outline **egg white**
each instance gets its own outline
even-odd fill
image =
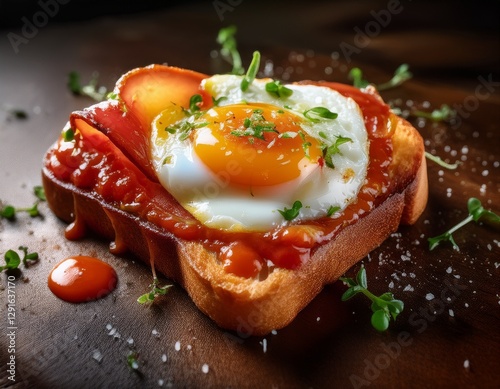
[[[320,106],[338,114],[337,119],[321,119],[319,124],[304,120],[301,126],[303,131],[327,145],[333,144],[338,136],[347,137],[352,141],[340,145],[340,152],[332,156],[333,169],[327,166],[311,165],[304,169],[299,177],[286,183],[271,186],[250,188],[246,186],[230,184],[229,180],[235,169],[229,166],[217,175],[205,166],[194,150],[189,138],[185,139],[178,133],[170,134],[165,138],[165,123],[159,123],[160,116],[153,122],[151,155],[159,181],[190,213],[206,226],[234,231],[264,231],[287,223],[279,211],[291,207],[295,200],[300,200],[303,205],[294,221],[313,219],[326,216],[332,206],[341,211],[355,199],[365,179],[369,160],[368,149],[369,142],[361,111],[354,101],[329,88],[310,85],[285,85],[294,92],[289,98],[277,98],[265,91],[265,85],[270,79],[255,79],[246,92],[240,90],[241,77],[232,75],[217,75],[204,80],[202,87],[216,99],[225,97],[219,105],[247,103],[265,103],[288,110],[302,117],[304,111]],[[178,111],[172,118],[184,117]],[[184,120],[195,122],[193,117]]]

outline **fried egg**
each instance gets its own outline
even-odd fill
[[[360,109],[354,101],[329,88],[311,85],[285,85],[291,92],[286,98],[266,91],[266,85],[274,80],[256,78],[245,92],[240,87],[242,77],[233,75],[216,75],[202,81],[201,88],[218,103],[205,110],[190,109],[173,104],[165,109],[152,123],[151,148],[152,160],[160,183],[172,194],[177,201],[205,226],[233,231],[266,231],[294,221],[305,221],[322,217],[332,217],[354,201],[365,180],[369,160],[367,132]]]

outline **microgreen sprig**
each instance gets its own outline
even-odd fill
[[[187,111],[188,114],[193,115],[200,111],[199,103],[203,102],[203,99],[201,95],[200,94],[196,94],[192,96],[191,97],[189,103],[189,108]]]
[[[285,207],[284,210],[278,210],[280,214],[285,218],[283,219],[290,221],[296,218],[299,214],[301,207],[302,209],[302,205],[301,201],[297,200],[298,201],[295,201],[290,209]]]
[[[11,205],[6,205],[0,208],[0,217],[9,220],[14,220],[17,214],[17,213],[24,212],[28,213],[32,217],[36,217],[41,215],[38,208],[39,203],[46,200],[45,193],[43,187],[39,186],[35,186],[33,189],[34,193],[38,200],[30,207],[15,207]]]
[[[414,76],[409,70],[409,64],[401,64],[395,71],[393,77],[387,82],[377,85],[377,89],[380,91],[389,89],[400,85]]]
[[[249,87],[255,78],[257,74],[258,70],[260,66],[260,52],[256,51],[253,53],[253,57],[250,65],[244,78],[242,79],[240,87],[243,92],[247,91]]]
[[[81,96],[85,96],[89,97],[98,102],[103,101],[108,95],[106,87],[102,86],[98,86],[98,73],[96,72],[93,73],[92,78],[88,84],[82,86],[80,80],[80,75],[77,71],[73,71],[68,74],[68,82],[67,84],[69,89],[74,95]]]
[[[231,73],[233,74],[240,75],[244,73],[242,65],[241,57],[237,49],[237,42],[235,36],[237,29],[234,25],[223,28],[218,31],[217,41],[221,46],[220,52],[223,58],[227,60],[233,67]]]
[[[325,216],[329,217],[333,215],[335,213],[341,209],[341,207],[339,206],[335,206],[331,205],[328,209],[327,211],[327,215]]]
[[[425,154],[426,158],[436,163],[444,168],[451,170],[453,170],[457,168],[459,164],[459,162],[453,163],[455,164],[450,164],[444,161],[439,157],[432,154],[428,152],[425,152]]]
[[[456,116],[456,111],[454,110],[446,104],[442,104],[439,109],[435,109],[431,112],[428,112],[420,110],[415,110],[411,111],[411,115],[416,117],[420,117],[431,120],[437,122],[444,121],[448,121],[452,119]]]
[[[314,107],[303,112],[304,117],[305,117],[309,120],[314,123],[317,123],[321,120],[317,118],[330,119],[336,119],[338,116],[338,114],[331,111],[327,108],[323,107]]]
[[[369,85],[368,81],[362,78],[362,70],[357,67],[353,67],[349,72],[348,76],[353,82],[353,86],[360,89],[365,87]]]
[[[166,295],[169,290],[172,286],[173,285],[169,285],[159,286],[158,283],[159,281],[157,277],[153,277],[153,283],[149,285],[151,289],[149,292],[142,295],[137,299],[137,302],[141,304],[150,303],[154,301],[157,296],[162,295]]]
[[[438,246],[441,242],[450,241],[454,249],[459,250],[459,248],[454,239],[452,234],[459,229],[472,221],[478,222],[483,221],[496,226],[500,226],[500,216],[491,211],[485,209],[478,198],[469,198],[467,205],[469,215],[465,219],[444,233],[440,235],[428,239],[429,245],[429,249],[432,250]]]
[[[0,267],[0,272],[6,270],[11,270],[18,269],[22,261],[25,267],[29,267],[31,262],[35,262],[39,260],[38,252],[28,253],[28,248],[24,246],[20,246],[18,249],[24,253],[22,260],[17,252],[13,250],[9,250],[4,254],[4,258],[6,265]]]
[[[392,78],[388,81],[384,83],[376,85],[377,90],[381,91],[389,89],[400,85],[413,77],[412,73],[409,70],[409,64],[402,64],[396,69]],[[363,74],[360,68],[355,67],[351,69],[348,76],[353,82],[353,86],[360,88],[364,88],[370,84],[367,80],[363,79]]]
[[[289,88],[288,88],[284,85],[278,80],[275,80],[270,82],[266,83],[265,88],[267,92],[279,98],[285,98],[290,96],[293,94],[293,90]]]
[[[339,135],[336,139],[334,143],[329,146],[324,145],[323,150],[323,157],[326,165],[331,168],[332,168],[333,170],[334,166],[332,162],[332,157],[337,154],[340,154],[341,152],[339,148],[342,144],[344,144],[348,142],[352,142],[352,139],[348,137],[344,137]]]
[[[346,301],[359,293],[362,293],[372,301],[371,309],[373,313],[371,319],[371,323],[374,328],[379,331],[384,331],[388,329],[391,317],[395,320],[399,314],[404,310],[404,303],[400,300],[394,299],[393,293],[387,292],[379,296],[376,296],[367,289],[367,277],[365,268],[361,267],[356,276],[356,279],[342,277],[339,279],[349,287],[341,297],[342,301]]]

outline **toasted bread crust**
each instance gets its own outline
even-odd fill
[[[309,260],[296,270],[275,268],[264,280],[247,279],[225,272],[214,253],[207,251],[201,243],[180,240],[170,233],[101,201],[90,192],[81,190],[71,184],[58,180],[49,169],[44,168],[42,173],[45,190],[49,206],[58,217],[67,222],[76,221],[87,228],[110,240],[114,240],[113,252],[128,250],[146,263],[180,284],[188,293],[196,305],[221,327],[239,332],[245,335],[263,335],[285,326],[320,292],[324,285],[334,282],[351,267],[384,241],[401,223],[413,224],[422,212],[427,202],[427,177],[423,141],[418,132],[407,121],[393,115],[396,123],[392,137],[393,153],[389,171],[391,179],[390,195],[369,214],[345,228],[331,241],[318,247]]]

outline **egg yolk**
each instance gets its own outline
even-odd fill
[[[217,175],[224,174],[230,177],[230,183],[254,186],[264,186],[280,184],[297,178],[305,168],[313,164],[317,165],[321,155],[321,147],[318,141],[306,134],[300,125],[302,118],[286,110],[272,105],[255,103],[231,105],[209,109],[197,119],[196,124],[197,131],[191,134],[195,152],[209,169]]]

